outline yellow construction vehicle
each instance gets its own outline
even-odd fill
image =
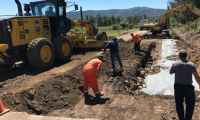
[[[177,5],[177,6],[170,9],[165,12],[166,13],[162,15],[159,20],[159,25],[169,25],[169,18],[176,13],[179,12],[183,13],[184,12],[188,11],[192,13],[194,15],[199,17],[200,15],[200,10],[198,8],[191,4],[187,3],[188,4],[183,4]]]
[[[65,0],[45,0],[28,3],[30,4],[25,4],[24,8],[25,14],[23,14],[22,6],[19,0],[15,0],[18,7],[18,16],[8,17],[4,17],[0,19],[0,65],[8,67],[12,66],[18,61],[24,61],[33,67],[39,69],[44,69],[48,68],[53,65],[54,61],[57,60],[64,62],[69,60],[72,54],[73,50],[73,39],[68,39],[71,38],[67,36],[67,32],[71,29],[73,25],[73,21],[66,17],[66,8],[67,6]],[[81,43],[82,41],[80,40],[75,43]]]
[[[67,32],[67,36],[68,36],[74,41],[72,41],[74,45],[75,48],[102,48],[104,44],[104,41],[108,39],[107,36],[108,35],[104,32],[98,32],[98,30],[95,26],[90,23],[86,21],[80,20],[76,20],[78,21],[73,21],[72,23],[72,27],[68,33]]]
[[[140,29],[143,30],[149,30],[154,34],[161,33],[161,32],[169,27],[169,18],[173,15],[178,12],[182,12],[182,13],[186,11],[188,11],[195,15],[199,17],[200,15],[200,10],[193,5],[188,3],[186,4],[181,4],[169,9],[170,10],[168,10],[161,16],[160,17],[158,23],[152,24],[145,24],[140,26]]]

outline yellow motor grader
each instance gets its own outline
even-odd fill
[[[97,49],[102,48],[103,44],[104,46],[104,41],[108,39],[108,37],[106,33],[104,32],[98,32],[98,29],[92,24],[86,21],[80,20],[75,20],[77,21],[73,21],[72,27],[67,34],[68,37],[69,35],[69,38],[73,40],[73,44],[75,48],[95,48]]]
[[[66,35],[72,29],[74,25],[73,21],[66,17],[66,11],[67,3],[63,0],[43,0],[32,2],[24,5],[24,9],[25,13],[23,13],[22,6],[19,0],[15,0],[18,8],[18,16],[2,17],[0,19],[0,66],[11,67],[18,61],[23,61],[27,63],[34,68],[39,69],[44,69],[48,68],[54,64],[55,60],[65,62],[69,60],[73,52],[74,45],[78,43],[83,46],[82,41],[86,44],[88,39],[81,39],[74,41],[72,37]]]

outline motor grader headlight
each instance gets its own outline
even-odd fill
[[[0,52],[4,53],[4,51],[5,53],[8,48],[8,44],[0,44]]]
[[[6,63],[5,62],[1,55],[0,56],[0,64]]]

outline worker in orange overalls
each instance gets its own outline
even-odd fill
[[[138,52],[140,52],[140,46],[142,38],[138,33],[131,33],[131,37],[132,37],[131,41],[135,43],[134,44],[133,50],[135,53],[136,54]]]
[[[102,98],[103,95],[101,93],[99,89],[97,78],[97,75],[103,62],[103,55],[99,55],[98,58],[91,59],[83,68],[84,84],[84,90],[85,104],[92,104],[105,103],[107,99],[108,98]],[[89,96],[88,90],[90,87],[93,91],[95,95],[94,99],[93,99],[90,94]]]

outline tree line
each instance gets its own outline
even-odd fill
[[[109,26],[113,25],[126,24],[137,25],[140,21],[141,17],[137,16],[122,17],[118,16],[102,16],[99,15],[95,16],[86,16],[85,19],[91,23],[92,23],[98,26]]]

